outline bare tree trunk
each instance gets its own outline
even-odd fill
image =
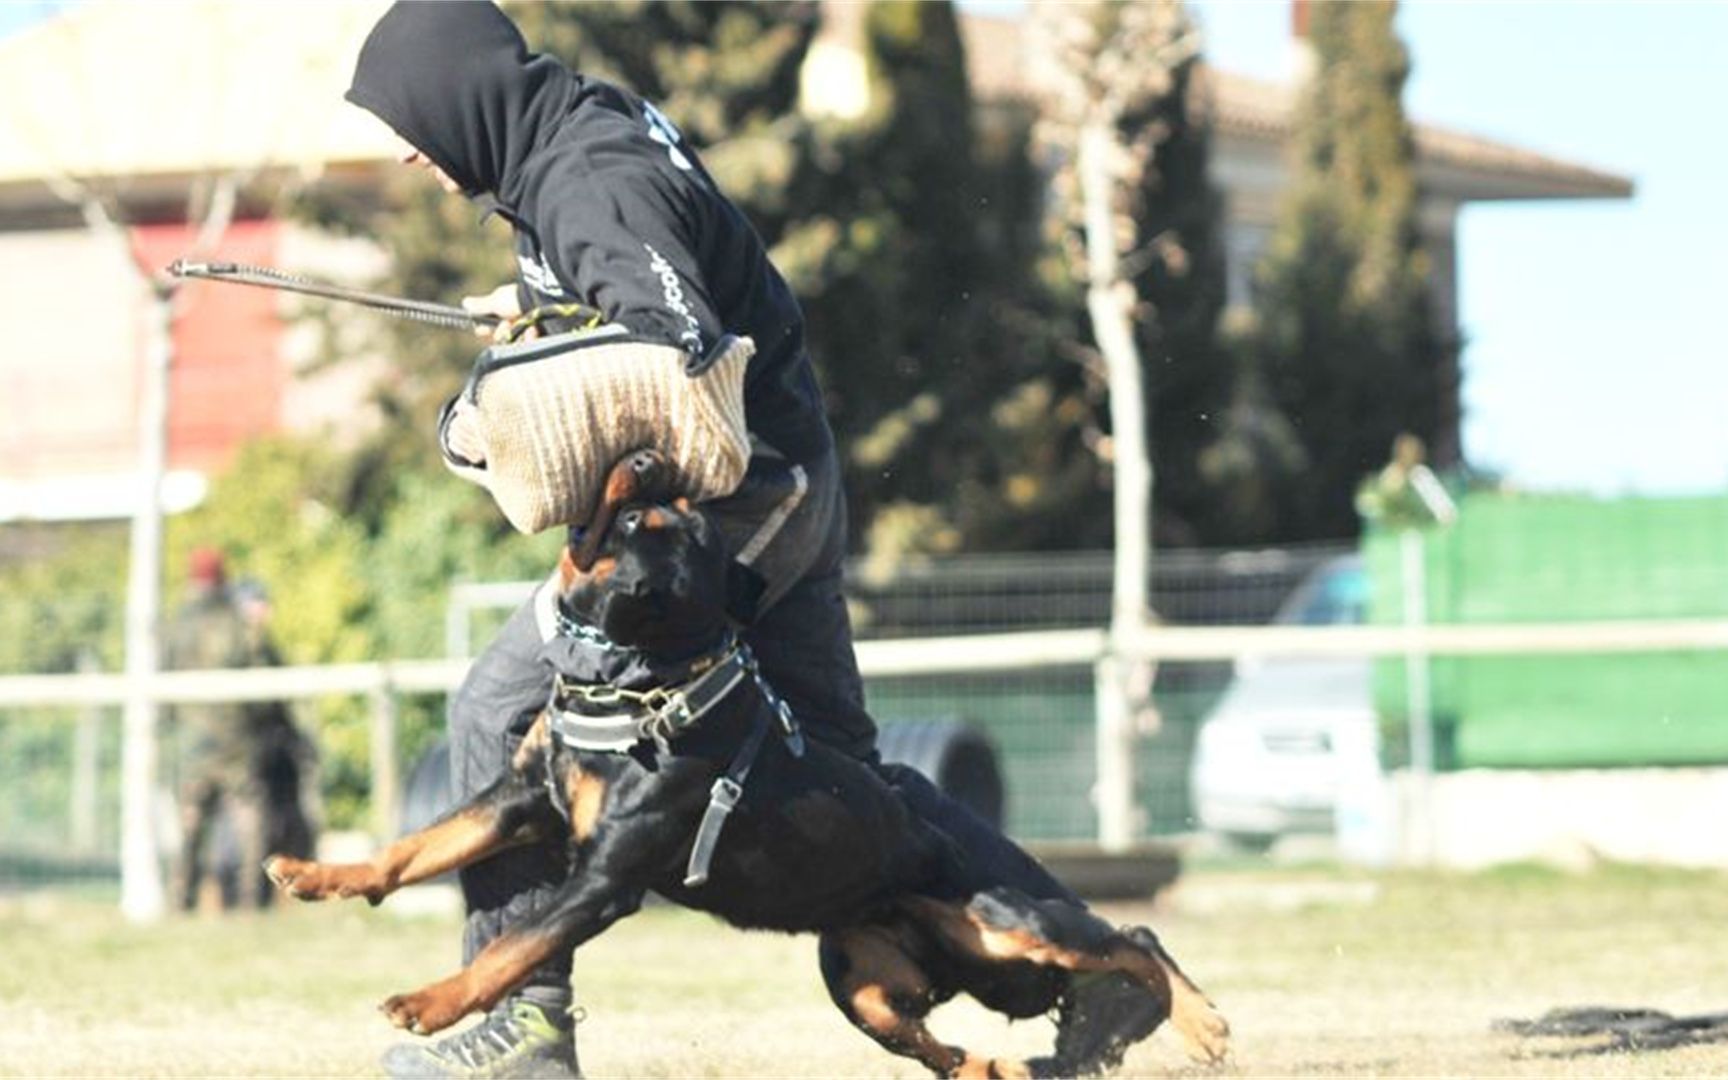
[[[1078,132],[1077,168],[1085,228],[1088,274],[1087,305],[1096,343],[1105,360],[1109,388],[1114,506],[1114,539],[1111,638],[1116,644],[1130,639],[1149,621],[1150,533],[1152,478],[1140,354],[1135,338],[1132,314],[1134,296],[1130,285],[1122,279],[1115,240],[1114,194],[1109,158],[1115,149],[1115,135],[1107,119],[1094,116]],[[1096,746],[1099,841],[1105,849],[1120,850],[1130,846],[1138,827],[1134,786],[1136,718],[1146,706],[1151,680],[1135,677],[1134,663],[1115,648],[1102,664],[1096,680],[1100,696]]]
[[[1154,618],[1149,597],[1152,548],[1152,469],[1142,361],[1136,335],[1138,296],[1124,272],[1122,245],[1132,231],[1126,219],[1127,189],[1146,180],[1152,164],[1126,146],[1121,124],[1130,109],[1171,91],[1176,70],[1196,56],[1197,42],[1180,0],[1095,0],[1034,5],[1030,12],[1049,93],[1045,123],[1072,168],[1070,223],[1083,237],[1086,299],[1094,340],[1104,362],[1110,400],[1110,462],[1114,475],[1114,566],[1110,653],[1097,666],[1096,798],[1101,846],[1118,850],[1131,845],[1140,826],[1135,787],[1135,750],[1141,717],[1151,716],[1152,664],[1133,658],[1130,644]]]

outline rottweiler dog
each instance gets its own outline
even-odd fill
[[[368,863],[335,865],[274,856],[265,871],[285,892],[305,900],[362,896],[375,905],[393,891],[525,843],[567,844],[571,873],[556,902],[496,939],[461,972],[381,1005],[395,1026],[426,1035],[494,1005],[555,950],[572,950],[638,908],[649,891],[744,928],[820,934],[820,967],[833,1001],[854,1024],[888,1050],[917,1060],[942,1077],[1030,1076],[1062,1065],[986,1057],[939,1040],[924,1022],[932,1007],[962,992],[1015,1019],[1046,1014],[1054,1007],[1070,972],[1119,972],[1147,987],[1195,1060],[1217,1062],[1225,1055],[1228,1025],[1152,935],[1120,932],[1076,904],[1031,898],[986,876],[947,835],[921,819],[877,772],[859,760],[801,737],[795,720],[756,672],[728,614],[732,563],[712,522],[686,500],[671,497],[665,462],[641,451],[613,468],[592,525],[561,552],[553,620],[568,644],[550,702],[533,724],[505,776],[435,824],[384,848]]]

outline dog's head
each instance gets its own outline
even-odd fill
[[[560,602],[567,616],[597,629],[616,644],[665,659],[683,658],[711,648],[728,631],[728,579],[730,560],[721,535],[708,517],[685,498],[671,496],[663,459],[640,452],[614,466],[601,507],[584,533],[573,535],[560,560]]]

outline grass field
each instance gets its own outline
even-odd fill
[[[1728,1011],[1728,876],[1607,866],[1581,875],[1523,867],[1484,875],[1366,874],[1326,869],[1194,869],[1155,906],[1109,905],[1111,919],[1153,922],[1168,946],[1227,1013],[1236,1031],[1233,1061],[1218,1071],[1191,1067],[1164,1034],[1133,1050],[1122,1072],[1135,1076],[1721,1076],[1728,1073],[1728,1042],[1635,1053],[1587,1053],[1595,1042],[1520,1039],[1490,1030],[1496,1017],[1534,1017],[1555,1006],[1646,1006],[1680,1014]],[[302,906],[264,917],[184,920],[145,930],[127,927],[104,902],[35,895],[0,901],[0,1075],[365,1075],[396,1035],[372,1009],[385,996],[448,972],[456,957],[456,921],[450,917],[405,917],[352,905]],[[582,1061],[590,1076],[914,1077],[922,1070],[885,1055],[841,1020],[820,988],[811,939],[738,934],[697,915],[654,907],[593,942],[578,958]],[[958,1003],[936,1014],[940,1035],[994,1050],[1042,1051],[1052,1031],[1044,1020],[1012,1025]]]

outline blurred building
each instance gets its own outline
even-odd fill
[[[381,256],[367,245],[323,236],[281,217],[279,193],[310,181],[373,190],[392,163],[384,132],[341,99],[359,43],[385,5],[381,0],[296,5],[204,0],[155,5],[109,0],[81,5],[0,41],[0,275],[9,346],[0,356],[0,386],[10,417],[0,428],[0,520],[58,521],[126,517],[133,500],[145,293],[137,266],[156,271],[194,247],[198,224],[225,180],[240,190],[232,223],[204,257],[270,265],[329,279],[363,282]],[[294,329],[295,298],[267,291],[195,282],[182,288],[172,388],[167,497],[172,509],[196,504],[209,477],[248,439],[274,431],[349,433],[365,423],[365,365],[315,366],[312,333]],[[1435,302],[1446,327],[1456,329],[1456,221],[1463,204],[1483,200],[1629,197],[1631,180],[1486,139],[1422,126],[1416,129],[1424,223],[1436,263]],[[1292,89],[1208,71],[1215,128],[1212,168],[1226,196],[1230,295],[1235,304],[1249,300],[1250,268],[1267,241],[1285,179],[1281,148],[1291,129]],[[804,73],[807,108],[845,115],[867,107],[869,90],[858,42],[862,5],[832,2]],[[963,26],[976,94],[983,109],[1037,109],[1039,96],[1019,22],[968,15]],[[131,253],[87,225],[94,197],[129,226]]]
[[[376,184],[390,153],[381,132],[341,99],[360,42],[385,5],[377,1],[309,6],[196,0],[164,5],[106,1],[75,6],[0,41],[0,275],[8,346],[0,356],[0,387],[10,418],[0,429],[0,521],[96,520],[129,516],[137,496],[138,412],[147,297],[144,270],[155,272],[194,249],[197,229],[225,182],[239,189],[231,223],[202,257],[287,267],[342,279],[363,280],[380,258],[369,245],[332,240],[282,219],[279,194],[308,181]],[[262,434],[354,426],[371,374],[348,364],[313,373],[314,334],[293,328],[293,301],[276,292],[194,282],[180,291],[164,501],[174,510],[189,507],[244,441]],[[127,224],[121,237],[88,227],[92,212]]]
[[[1632,179],[1482,137],[1416,123],[1415,135],[1423,236],[1434,263],[1433,300],[1440,330],[1455,342],[1459,341],[1456,237],[1459,212],[1468,203],[1511,200],[1630,198]],[[1254,267],[1270,241],[1288,179],[1284,148],[1292,132],[1299,88],[1203,68],[1190,104],[1208,116],[1212,124],[1211,165],[1214,182],[1224,195],[1227,293],[1230,306],[1246,306],[1252,301]],[[962,17],[961,28],[974,96],[982,109],[1039,111],[1045,96],[1040,59],[1021,19],[975,16]],[[806,107],[840,116],[860,116],[870,104],[869,80],[861,49],[864,4],[827,3],[823,26],[804,73],[803,90]],[[1430,453],[1442,465],[1458,461],[1461,443],[1459,402],[1452,401],[1447,421]],[[1304,41],[1303,0],[1293,0],[1292,45],[1298,71],[1311,61]],[[1454,370],[1439,385],[1458,387],[1462,382]]]

